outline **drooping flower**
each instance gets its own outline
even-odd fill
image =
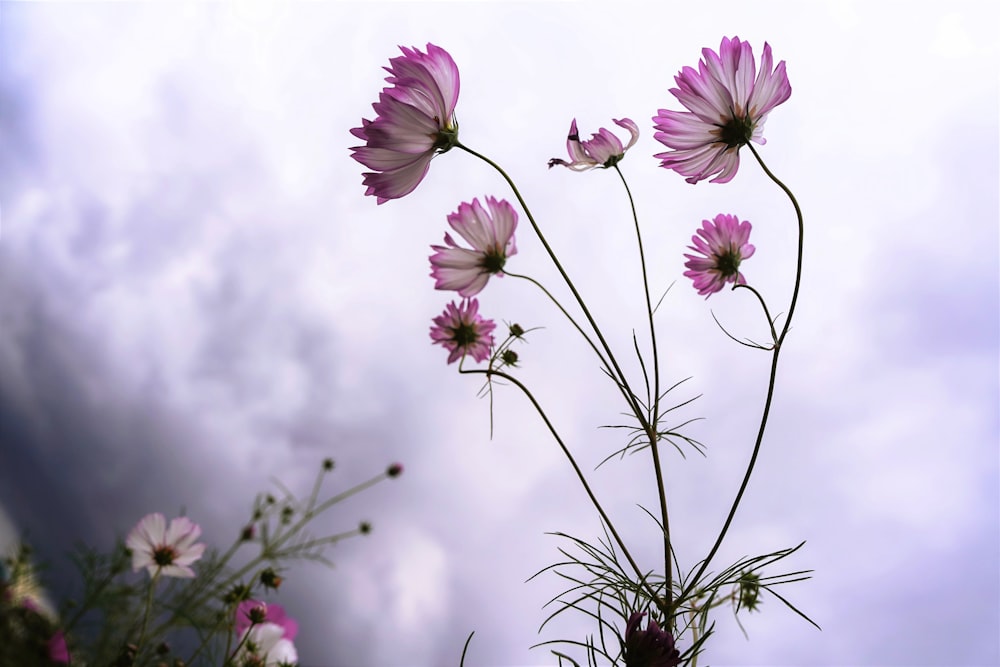
[[[430,335],[434,344],[440,344],[450,351],[448,363],[452,363],[466,355],[472,356],[478,363],[489,359],[493,340],[492,333],[496,326],[493,321],[482,318],[478,313],[478,300],[474,299],[464,299],[461,303],[451,302],[441,315],[433,319],[434,324],[431,328]]]
[[[627,621],[623,650],[626,667],[675,667],[681,663],[679,650],[675,646],[674,639],[670,633],[660,628],[656,621],[650,620],[646,630],[638,630],[639,625],[646,612],[634,612]]]
[[[274,623],[266,622],[247,629],[246,634],[240,636],[241,645],[235,657],[235,664],[241,667],[282,667],[286,665],[295,665],[298,661],[297,651],[291,639],[285,635],[284,627]]]
[[[273,603],[269,604],[261,601],[251,599],[240,602],[236,610],[234,627],[236,634],[242,636],[251,626],[266,623],[270,623],[280,626],[283,630],[283,637],[293,641],[298,631],[298,623],[293,619],[288,617],[282,605]]]
[[[456,212],[448,215],[450,227],[471,245],[472,249],[461,248],[447,232],[444,237],[445,246],[431,246],[435,253],[430,257],[431,275],[435,280],[435,289],[456,291],[463,297],[471,297],[479,293],[486,285],[490,276],[496,274],[501,276],[506,259],[516,253],[514,234],[517,223],[517,213],[507,201],[486,197],[488,212],[476,198],[472,203],[462,203]]]
[[[688,247],[703,256],[685,254],[686,259],[684,276],[691,278],[699,295],[709,296],[723,289],[726,283],[746,284],[745,278],[739,270],[741,261],[752,256],[756,248],[748,242],[752,226],[748,221],[741,222],[736,215],[718,214],[713,221],[704,220],[703,225],[692,238],[693,245]]]
[[[739,166],[739,149],[751,141],[764,145],[763,127],[769,111],[790,98],[791,90],[783,60],[772,70],[772,55],[770,45],[765,42],[759,74],[751,45],[736,37],[722,39],[719,54],[705,47],[698,71],[686,66],[675,78],[678,87],[669,90],[688,111],[682,112],[661,109],[653,120],[657,131],[653,136],[672,150],[657,154],[662,166],[687,177],[687,182],[692,183],[714,176],[710,182],[728,183],[735,175]]]
[[[559,164],[576,171],[584,171],[598,167],[609,168],[618,163],[624,156],[625,152],[635,144],[639,136],[638,125],[630,119],[612,119],[615,124],[629,131],[631,136],[628,144],[623,146],[619,138],[606,128],[601,128],[590,140],[580,141],[576,119],[572,121],[567,139],[567,147],[570,163],[558,158],[550,159],[548,163],[549,168]]]
[[[457,141],[458,128],[454,115],[460,87],[459,74],[456,64],[446,51],[432,44],[427,44],[427,52],[400,46],[403,56],[390,59],[390,66],[385,68],[391,75],[384,80],[393,85],[383,89],[373,107],[377,117],[373,120],[362,119],[362,126],[350,130],[354,136],[365,141],[366,145],[351,148],[353,158],[374,172],[363,173],[363,183],[367,186],[366,195],[376,195],[378,204],[407,195],[414,190],[427,173],[431,159],[437,154],[448,151]]]
[[[126,546],[132,551],[132,563],[134,572],[145,567],[151,576],[160,575],[192,579],[195,575],[190,565],[201,558],[205,548],[204,544],[195,542],[201,533],[200,527],[185,516],[172,519],[168,528],[164,516],[158,512],[144,516],[127,537]]]

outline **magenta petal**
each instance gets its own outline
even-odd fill
[[[457,126],[454,115],[460,87],[458,69],[450,55],[439,47],[428,43],[426,54],[415,48],[400,47],[403,55],[390,59],[386,80],[392,87],[384,88],[373,108],[377,115],[374,120],[362,119],[362,126],[350,130],[352,135],[366,142],[364,146],[352,147],[352,157],[374,172],[363,173],[366,195],[375,196],[379,204],[408,195],[417,187],[427,173],[431,159],[439,153],[447,151],[457,142]]]
[[[709,296],[722,290],[727,283],[745,284],[745,278],[739,271],[740,263],[754,254],[756,248],[748,242],[752,227],[750,222],[741,221],[734,215],[719,214],[712,221],[704,220],[702,226],[692,238],[692,245],[688,247],[697,254],[684,254],[686,259],[684,276],[691,279],[699,295]]]
[[[687,111],[672,111],[661,109],[653,119],[656,131],[654,138],[672,150],[657,154],[662,167],[676,171],[692,183],[707,179],[721,184],[732,180],[739,168],[738,148],[750,141],[764,144],[763,128],[768,112],[788,99],[791,93],[784,60],[772,69],[772,55],[770,45],[765,43],[759,71],[750,43],[734,38],[723,38],[718,53],[705,47],[697,70],[686,66],[674,77],[677,87],[669,90]]]
[[[456,211],[448,216],[449,225],[470,245],[471,249],[458,247],[449,234],[444,235],[447,246],[431,246],[435,253],[430,256],[431,275],[435,280],[435,289],[456,291],[463,297],[473,297],[484,288],[491,275],[502,275],[502,269],[507,259],[517,253],[514,235],[517,223],[517,211],[506,201],[487,196],[485,208],[477,198],[470,203],[461,203]]]
[[[575,171],[584,171],[600,167],[608,168],[616,164],[623,158],[626,151],[634,145],[638,138],[639,132],[637,124],[629,118],[614,120],[615,124],[629,131],[630,137],[628,144],[624,146],[619,138],[607,128],[601,128],[588,140],[582,141],[579,137],[576,119],[572,120],[567,140],[567,150],[570,159],[568,162],[559,158],[551,158],[548,163],[549,167],[557,165],[565,166]]]

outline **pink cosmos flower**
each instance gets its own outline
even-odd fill
[[[195,540],[200,536],[201,530],[199,526],[185,517],[172,519],[168,529],[164,516],[158,512],[144,516],[127,537],[126,546],[132,551],[132,562],[134,572],[145,566],[151,576],[162,575],[183,578],[191,578],[195,576],[193,571],[189,566],[202,557],[205,547],[204,543],[195,544]]]
[[[296,665],[298,660],[297,651],[291,639],[285,636],[283,628],[278,624],[266,622],[247,629],[245,636],[240,637],[241,645],[235,656],[235,664],[241,667],[281,667],[285,665]]]
[[[298,631],[297,621],[288,617],[282,605],[254,600],[246,600],[239,603],[235,615],[235,634],[242,636],[254,623],[251,619],[251,612],[261,613],[261,620],[256,624],[265,623],[270,623],[280,626],[283,630],[282,636],[293,641]]]
[[[376,196],[378,204],[407,195],[416,188],[428,171],[430,161],[436,154],[448,151],[457,141],[458,128],[454,116],[460,86],[458,69],[450,55],[443,49],[427,43],[427,54],[415,48],[400,47],[403,56],[390,59],[390,66],[385,68],[391,75],[384,80],[393,85],[383,89],[373,107],[377,115],[374,120],[362,119],[362,126],[350,130],[354,136],[365,141],[366,145],[351,148],[353,158],[374,171],[363,174],[366,194]]]
[[[637,124],[629,118],[619,120],[613,119],[614,123],[630,132],[631,137],[628,144],[624,147],[619,139],[611,132],[605,128],[601,128],[598,133],[594,133],[590,140],[580,141],[576,119],[572,121],[567,139],[567,149],[572,162],[556,158],[549,160],[548,166],[563,165],[575,171],[583,171],[598,167],[609,168],[615,165],[624,157],[624,153],[635,144],[639,136],[639,132]]]
[[[740,222],[735,215],[718,214],[713,221],[704,220],[703,225],[692,238],[693,245],[688,248],[704,256],[685,254],[686,259],[684,276],[691,278],[699,294],[708,296],[721,290],[726,283],[746,284],[743,274],[738,271],[742,260],[751,257],[755,251],[755,247],[747,242],[753,226],[747,221]]]
[[[694,183],[712,176],[711,182],[729,183],[739,168],[739,148],[751,141],[764,145],[762,133],[767,114],[790,97],[791,89],[783,60],[772,71],[772,57],[770,45],[765,42],[759,74],[751,45],[735,37],[722,39],[719,55],[707,48],[703,49],[698,71],[686,66],[675,78],[678,87],[669,90],[688,111],[680,112],[661,109],[653,119],[657,132],[654,137],[672,150],[657,154],[662,166],[687,177],[687,182]]]
[[[489,213],[476,198],[472,203],[462,203],[456,212],[448,216],[449,225],[472,246],[472,250],[459,247],[448,232],[444,237],[445,246],[431,246],[435,253],[430,257],[431,275],[435,280],[435,288],[441,290],[455,290],[463,297],[470,297],[480,293],[493,273],[501,276],[506,259],[516,253],[514,234],[517,223],[517,213],[507,201],[486,197]]]
[[[450,351],[448,363],[452,363],[468,354],[478,362],[489,359],[493,341],[492,333],[496,326],[493,321],[482,318],[478,313],[478,303],[476,299],[464,299],[460,304],[450,303],[441,315],[433,319],[434,324],[431,328],[430,335],[434,344],[440,344]]]

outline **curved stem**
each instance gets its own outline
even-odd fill
[[[733,288],[734,292],[738,288],[746,289],[752,292],[757,298],[762,307],[766,318],[768,322],[774,344],[778,342],[778,337],[774,325],[774,321],[771,317],[765,301],[760,293],[754,288],[745,284],[734,284]]]
[[[783,190],[790,199],[796,213],[798,229],[798,237],[795,279],[788,315],[774,345],[767,393],[756,440],[743,480],[721,531],[708,555],[702,562],[696,574],[690,581],[689,585],[681,592],[681,597],[686,597],[700,579],[720,547],[730,526],[747,487],[760,451],[774,393],[778,361],[782,343],[790,328],[800,288],[802,271],[804,227],[803,218],[798,202],[787,186],[776,177],[767,167],[752,144],[747,145],[769,178]]]
[[[597,336],[606,355],[614,370],[616,383],[619,383],[627,401],[639,420],[644,429],[649,427],[638,402],[601,331],[571,279],[559,261],[556,255],[546,240],[518,188],[508,174],[494,161],[459,142],[455,142],[455,146],[482,160],[491,166],[501,175],[511,188],[520,205],[524,211],[536,235],[573,295],[591,327]]]
[[[540,289],[564,315],[590,346],[601,362],[610,375],[611,373],[611,367],[602,353],[590,337],[584,332],[582,328],[555,297],[537,280],[528,276],[504,271],[504,275],[524,280],[531,283]]]
[[[653,461],[659,499],[663,536],[666,608],[662,610],[669,619],[672,605],[672,574],[670,529],[665,492],[665,485],[658,448],[658,427],[660,392],[660,380],[658,350],[653,309],[650,293],[648,275],[638,217],[633,196],[620,167],[615,163],[614,168],[618,174],[625,189],[631,208],[638,248],[647,311],[653,361],[653,381],[654,387],[651,397],[648,393],[649,389],[647,382],[647,402],[651,409],[648,425],[646,429]]]
[[[768,177],[786,193],[792,203],[797,217],[798,231],[797,257],[795,279],[787,317],[777,342],[778,347],[788,333],[797,302],[800,289],[802,271],[804,226],[802,213],[796,198],[787,186],[770,171],[752,144],[748,143],[747,145]]]
[[[483,374],[489,378],[493,376],[503,378],[518,387],[530,401],[569,461],[586,493],[634,571],[638,581],[643,583],[651,597],[659,606],[663,603],[647,582],[647,578],[641,571],[601,505],[572,454],[537,400],[526,386],[516,378],[502,371],[491,369],[465,369],[459,368],[459,372],[463,374]]]

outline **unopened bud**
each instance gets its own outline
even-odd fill
[[[392,464],[388,467],[386,471],[386,475],[391,478],[398,477],[403,472],[403,468],[402,464],[397,462]]]
[[[273,569],[267,568],[261,573],[260,578],[261,584],[266,588],[278,590],[283,580]]]

